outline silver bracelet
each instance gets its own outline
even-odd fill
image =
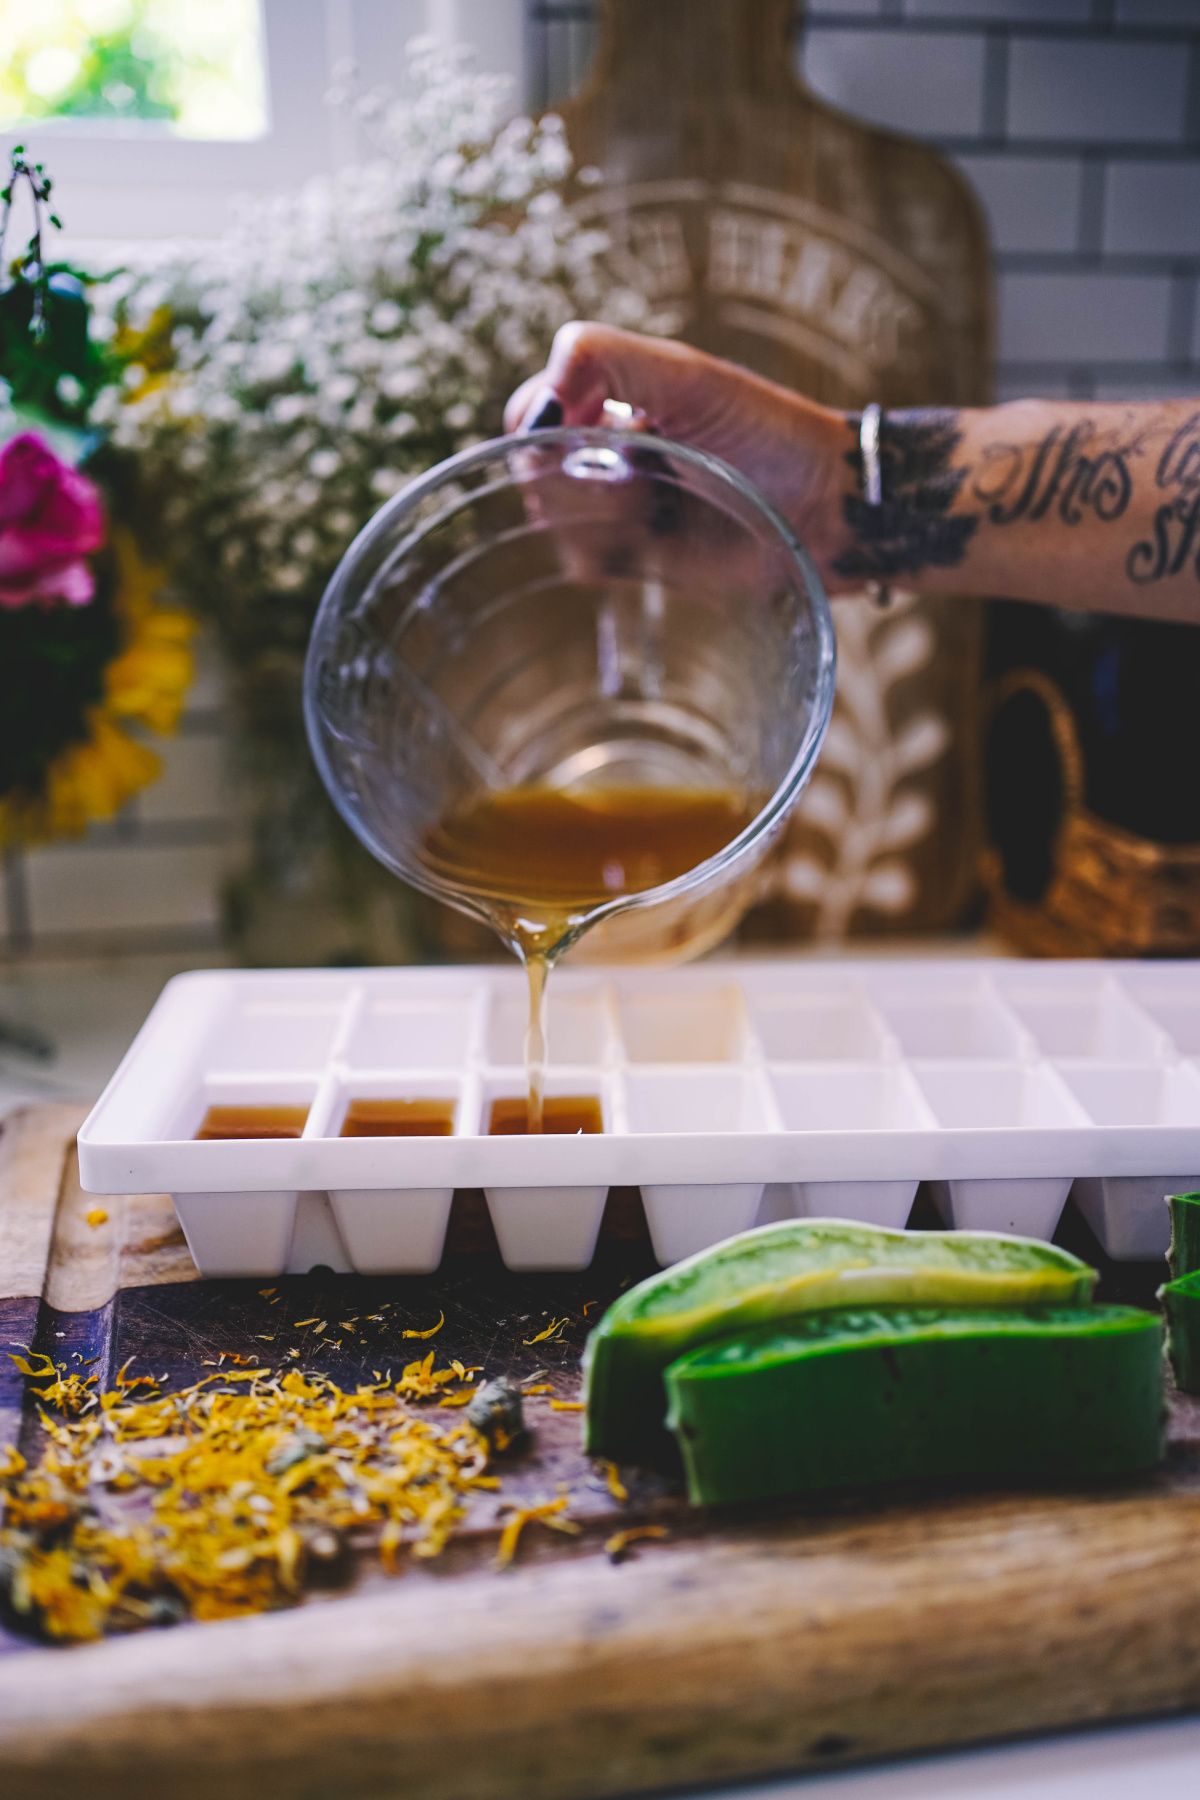
[[[860,424],[860,447],[863,469],[864,499],[869,506],[880,507],[883,497],[880,457],[880,439],[883,411],[879,403],[870,403],[862,412]],[[890,604],[891,594],[886,583],[872,582],[867,585],[877,606],[884,609]]]
[[[879,456],[880,433],[883,414],[879,404],[871,403],[862,411],[860,427],[860,448],[863,466],[864,484],[864,496],[867,504],[875,507],[882,505],[882,480]]]

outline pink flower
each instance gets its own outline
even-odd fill
[[[94,578],[85,556],[99,548],[105,534],[99,493],[88,479],[59,459],[39,437],[27,432],[10,440],[0,451],[0,608],[14,609],[29,603],[62,600],[71,605],[87,604],[94,592]]]

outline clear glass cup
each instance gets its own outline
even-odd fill
[[[783,521],[740,474],[697,450],[631,432],[563,428],[488,442],[452,458],[394,496],[357,537],[333,576],[314,623],[305,675],[306,722],[317,766],[344,819],[379,860],[403,879],[499,929],[517,947],[488,894],[469,880],[449,880],[428,862],[425,837],[449,813],[494,790],[536,783],[579,793],[605,786],[706,788],[743,795],[753,806],[751,822],[719,852],[664,885],[607,899],[572,915],[547,951],[550,962],[582,940],[588,954],[615,960],[670,959],[696,954],[721,940],[755,899],[761,867],[814,766],[834,703],[835,647],[829,608],[814,566]]]

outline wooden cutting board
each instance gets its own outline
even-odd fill
[[[624,1507],[578,1451],[578,1416],[529,1403],[533,1443],[441,1560],[388,1579],[368,1561],[344,1590],[322,1593],[292,1611],[60,1648],[0,1639],[0,1790],[25,1796],[272,1800],[566,1800],[803,1768],[1200,1704],[1200,1405],[1175,1398],[1168,1464],[1153,1479],[1081,1493],[928,1494],[822,1508],[691,1512],[663,1484],[633,1480]],[[173,1379],[195,1379],[222,1353],[257,1351],[281,1318],[253,1282],[201,1282],[164,1198],[105,1199],[106,1223],[88,1227],[72,1149],[80,1112],[59,1105],[12,1116],[0,1134],[0,1342],[99,1358],[105,1381],[127,1356]],[[581,1276],[513,1276],[498,1262],[478,1196],[458,1196],[448,1256],[437,1276],[379,1281],[314,1274],[279,1285],[288,1319],[388,1310],[375,1342],[302,1347],[301,1367],[323,1368],[344,1382],[404,1355],[398,1332],[446,1317],[437,1346],[496,1373],[546,1367],[558,1395],[576,1393],[581,1340],[603,1304],[651,1265],[633,1195],[615,1196],[597,1262]],[[497,1499],[550,1495],[564,1481],[583,1533],[572,1540],[530,1526],[513,1569],[494,1570]],[[36,1446],[20,1377],[5,1357],[0,1382],[0,1440]],[[614,1565],[602,1548],[614,1528],[652,1518],[669,1533]],[[1149,1300],[1159,1270],[1108,1267],[1109,1295]],[[556,1338],[532,1344],[547,1320],[567,1317]]]

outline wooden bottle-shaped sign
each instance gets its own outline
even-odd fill
[[[615,271],[647,296],[670,333],[840,407],[976,404],[987,398],[991,313],[988,245],[980,211],[966,182],[943,157],[921,144],[856,121],[807,92],[793,72],[794,0],[602,0],[598,48],[586,85],[562,110],[577,168],[599,169],[602,181],[576,190],[576,209],[608,231]],[[975,605],[895,591],[885,612],[864,595],[835,606],[840,658],[837,710],[819,767],[793,822],[758,924],[765,930],[836,938],[848,931],[934,927],[958,916],[972,885],[980,831],[975,755],[980,613]]]

